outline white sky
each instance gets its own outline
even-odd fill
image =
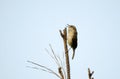
[[[78,32],[78,40],[79,44],[77,49],[76,50],[75,59],[71,61],[71,74],[72,79],[88,79],[87,76],[87,68],[89,67],[96,72],[94,74],[95,79],[120,79],[119,72],[120,74],[120,61],[119,63],[120,57],[120,1],[118,0],[0,0],[0,79],[58,79],[53,75],[45,72],[27,68],[26,66],[34,66],[30,64],[25,61],[30,60],[54,69],[55,70],[56,66],[52,61],[47,53],[46,54],[45,48],[47,48],[50,52],[49,44],[52,44],[53,48],[57,54],[59,54],[63,52],[63,43],[62,39],[59,34],[59,30],[64,28],[66,24],[71,24],[76,25]],[[70,51],[70,57],[71,55],[71,51]]]

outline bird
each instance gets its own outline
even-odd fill
[[[75,26],[73,25],[66,24],[68,25],[68,31],[67,40],[69,45],[73,50],[72,60],[73,59],[74,59],[75,54],[75,50],[77,47],[77,30]]]

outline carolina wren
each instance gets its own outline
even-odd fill
[[[77,30],[75,26],[73,25],[68,25],[68,33],[67,38],[69,46],[73,49],[73,53],[72,58],[73,59],[75,54],[75,50],[77,47]]]

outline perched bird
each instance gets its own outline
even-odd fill
[[[73,25],[68,25],[68,32],[67,39],[68,43],[73,50],[73,52],[72,59],[73,59],[75,54],[75,50],[77,47],[77,30],[75,26]]]

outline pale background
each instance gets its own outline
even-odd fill
[[[89,67],[96,72],[94,74],[95,79],[120,79],[120,0],[0,0],[0,79],[58,79],[54,75],[41,71],[28,68],[25,66],[35,66],[25,61],[30,60],[39,63],[55,70],[57,68],[45,50],[46,47],[50,52],[49,44],[51,44],[54,50],[57,54],[61,54],[63,51],[63,43],[62,39],[59,34],[59,30],[64,28],[66,24],[71,24],[76,25],[78,32],[78,40],[79,44],[77,49],[76,50],[75,59],[71,61],[71,74],[72,79],[88,79],[87,74],[87,68]],[[71,52],[73,51],[70,51],[70,59],[71,57]]]

